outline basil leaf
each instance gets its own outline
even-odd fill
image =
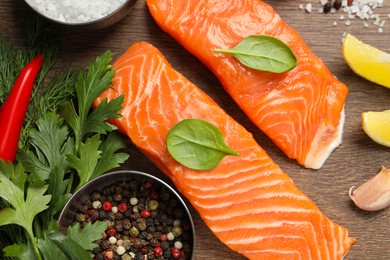
[[[208,170],[213,168],[227,155],[238,155],[240,154],[227,146],[220,130],[214,125],[202,119],[185,119],[176,124],[169,132],[167,138],[167,148],[172,157],[181,164],[189,168],[199,170]]]
[[[277,73],[285,72],[294,68],[297,63],[297,58],[289,47],[283,42],[276,38],[263,35],[258,35],[256,36],[250,36],[245,38],[234,47],[226,50],[222,49],[214,49],[214,52],[230,54],[237,58],[241,63],[250,68]]]

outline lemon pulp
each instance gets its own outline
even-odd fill
[[[390,54],[380,50],[368,44],[364,43],[352,35],[347,33],[343,36],[342,50],[342,54],[346,62],[349,66],[355,73],[368,80],[383,86],[390,88]]]
[[[390,110],[387,110],[379,112],[362,112],[362,125],[363,129],[370,138],[374,141],[380,144],[385,146],[390,147]]]

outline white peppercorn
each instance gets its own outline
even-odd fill
[[[126,249],[122,246],[118,246],[116,252],[117,254],[121,256],[122,255],[126,252]]]
[[[102,203],[98,200],[92,202],[92,206],[94,209],[98,209],[102,208]]]

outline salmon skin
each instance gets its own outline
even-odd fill
[[[348,91],[346,86],[335,78],[320,59],[314,55],[295,30],[286,24],[276,12],[267,4],[259,0],[146,0],[151,14],[161,29],[169,34],[206,65],[217,77],[224,88],[250,119],[261,130],[289,157],[308,168],[320,169],[334,149],[341,145],[344,120],[344,105]],[[227,54],[215,53],[214,49],[229,49],[233,47],[244,38],[252,35],[266,35],[278,38],[290,47],[298,60],[297,66],[293,70],[280,74],[258,71],[246,67],[238,62],[236,58]]]
[[[313,202],[296,187],[288,175],[280,169],[257,143],[249,132],[231,117],[206,94],[181,74],[172,68],[163,55],[155,47],[145,42],[140,42],[133,45],[113,63],[113,68],[116,72],[113,79],[113,87],[103,92],[95,102],[95,107],[105,98],[110,100],[124,93],[124,100],[121,118],[112,121],[156,166],[170,178],[178,189],[191,203],[214,234],[229,247],[250,259],[341,259],[347,252],[355,240],[348,235],[347,230],[328,219],[316,206]],[[203,171],[193,170],[181,165],[170,156],[166,146],[166,140],[169,130],[180,121],[189,118],[204,119],[218,127],[221,131],[228,146],[239,152],[240,156],[227,156],[213,170]]]

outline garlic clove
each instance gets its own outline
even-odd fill
[[[363,210],[370,211],[377,211],[385,208],[390,206],[390,170],[389,170],[382,166],[381,171],[375,176],[360,186],[355,190],[353,186],[349,192],[349,196],[356,206]]]

